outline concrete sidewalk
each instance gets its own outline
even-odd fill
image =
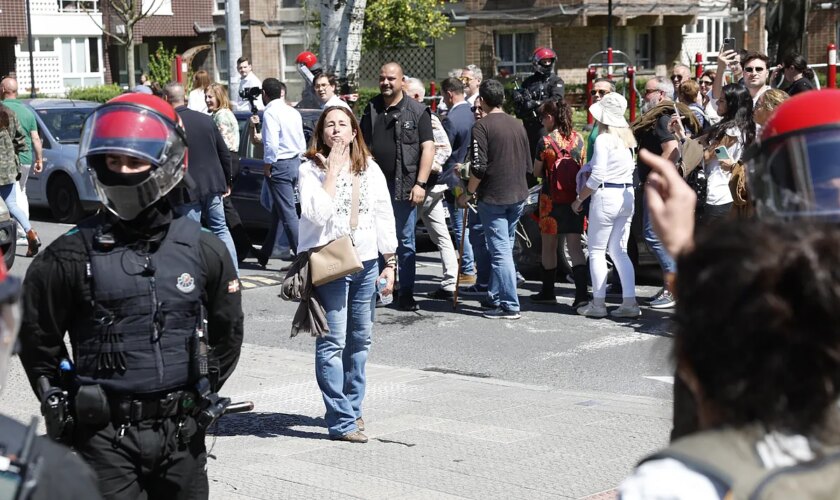
[[[492,498],[611,498],[613,490],[641,457],[665,444],[670,429],[671,401],[600,393],[579,393],[480,378],[369,364],[364,416],[370,443],[354,444],[329,441],[323,422],[324,407],[314,376],[314,348],[311,356],[283,349],[249,345],[244,348],[239,366],[222,393],[235,401],[251,400],[256,404],[254,413],[225,416],[208,440],[211,499],[338,498],[399,499]]]

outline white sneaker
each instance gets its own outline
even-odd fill
[[[616,318],[636,318],[640,317],[642,313],[640,307],[635,304],[633,305],[622,305],[617,308],[613,310],[609,313],[610,316]]]
[[[605,305],[599,306],[594,304],[594,302],[590,302],[583,306],[582,306],[577,309],[577,314],[582,315],[589,317],[596,318],[603,318],[607,316],[607,310]]]

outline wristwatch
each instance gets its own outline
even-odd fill
[[[427,189],[428,182],[426,181],[421,181],[417,180],[415,183],[415,184],[423,189]]]

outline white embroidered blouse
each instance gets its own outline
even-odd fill
[[[352,182],[352,175],[348,172],[344,172],[337,178],[335,198],[331,197],[323,188],[326,173],[310,161],[303,161],[299,171],[299,182],[301,213],[298,252],[302,252],[327,243],[341,236],[350,234],[350,225]],[[395,223],[390,195],[384,175],[379,167],[373,159],[369,159],[367,169],[361,174],[358,225],[353,235],[355,244],[360,260],[364,262],[377,258],[379,254],[394,254],[397,247]]]

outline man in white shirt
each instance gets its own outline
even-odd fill
[[[350,106],[336,94],[337,82],[335,75],[325,73],[321,73],[313,79],[313,85],[314,91],[321,104],[321,109],[325,109],[329,107],[336,106],[344,107],[350,110]]]
[[[265,107],[263,118],[262,138],[264,147],[264,175],[270,189],[272,204],[272,223],[257,257],[260,264],[265,267],[273,249],[277,233],[282,228],[287,238],[292,251],[296,252],[298,244],[298,217],[295,205],[300,157],[306,148],[301,115],[298,111],[287,104],[283,98],[286,91],[284,84],[275,78],[267,78],[262,84],[262,97]]]
[[[248,88],[255,87],[260,87],[261,83],[260,79],[252,72],[251,64],[248,58],[243,56],[237,60],[237,69],[240,75],[240,79],[238,87],[238,93],[235,100],[234,105],[237,110],[250,111],[250,104],[248,100],[242,98],[242,91]],[[259,98],[255,102],[259,110],[265,107]]]

